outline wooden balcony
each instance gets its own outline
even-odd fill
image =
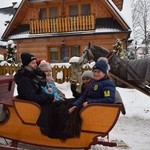
[[[50,33],[63,32],[80,31],[92,30],[95,29],[95,18],[93,14],[84,16],[66,17],[61,17],[53,19],[47,18],[48,19],[44,19],[38,20],[40,19],[32,20],[30,22],[30,33],[33,34]]]

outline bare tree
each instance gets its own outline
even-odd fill
[[[141,38],[144,42],[145,46],[145,55],[148,54],[148,46],[150,43],[148,37],[149,39],[150,23],[150,1],[148,0],[133,0],[132,9],[133,26],[134,39],[137,41],[139,41]]]

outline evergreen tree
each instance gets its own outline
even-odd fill
[[[6,57],[6,61],[9,63],[15,63],[16,59],[16,44],[13,44],[15,43],[11,40],[10,41],[9,39],[8,44],[6,47],[6,51],[7,53]]]
[[[121,56],[123,51],[122,42],[120,39],[116,39],[116,42],[114,46],[113,44],[113,49],[115,50],[116,56],[117,54],[120,58]]]

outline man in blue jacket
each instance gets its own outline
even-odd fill
[[[93,67],[93,77],[94,79],[90,82],[88,87],[86,88],[85,92],[81,95],[79,99],[78,99],[74,102],[72,107],[68,110],[70,114],[71,113],[79,106],[83,106],[84,107],[89,104],[94,103],[108,103],[113,104],[115,101],[115,90],[116,92],[115,84],[109,79],[107,74],[108,72],[109,67],[107,63],[104,61],[101,60],[97,62],[96,63]]]

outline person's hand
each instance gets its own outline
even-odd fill
[[[83,108],[84,107],[88,105],[88,102],[84,102],[83,104]]]
[[[60,96],[62,99],[65,99],[65,94],[61,93]]]
[[[74,110],[78,107],[76,106],[71,107],[68,111],[70,115],[73,111],[76,111]]]

